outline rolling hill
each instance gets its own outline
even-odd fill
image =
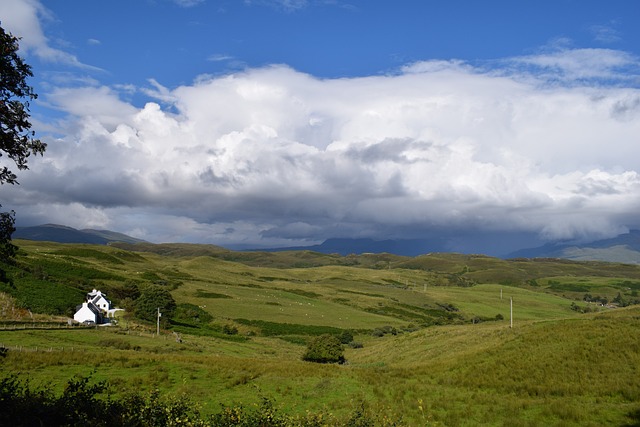
[[[10,281],[0,284],[0,347],[8,349],[0,360],[7,376],[28,372],[32,384],[46,384],[53,391],[64,394],[67,379],[92,372],[94,381],[108,380],[114,389],[109,398],[118,399],[134,394],[167,396],[154,402],[173,402],[186,395],[204,414],[228,413],[251,419],[253,407],[272,418],[287,413],[294,421],[278,425],[365,425],[378,426],[455,425],[563,425],[572,426],[635,425],[640,419],[640,385],[637,381],[640,358],[637,335],[640,318],[639,305],[640,265],[546,259],[501,259],[478,255],[435,253],[412,258],[386,254],[330,255],[310,251],[288,252],[235,252],[211,245],[128,243],[76,244],[15,240],[20,249],[15,264],[2,265]],[[90,288],[98,287],[117,303],[132,307],[136,292],[154,285],[170,290],[180,312],[157,337],[154,323],[138,321],[129,315],[121,318],[117,328],[67,329],[64,319]],[[346,365],[324,365],[301,361],[307,342],[320,334],[342,335],[347,332],[355,339],[345,347]],[[512,300],[514,327],[510,327]]]
[[[188,245],[177,243],[156,247],[153,251],[161,250],[182,252],[187,247],[206,253],[214,252],[218,254],[226,253],[229,259],[266,259],[265,253],[319,253],[335,258],[366,254],[390,254],[401,257],[415,257],[430,253],[447,252],[445,242],[419,239],[397,240],[390,239],[381,241],[370,239],[331,238],[319,245],[235,251],[212,245]],[[623,263],[640,264],[640,230],[633,230],[628,233],[611,238],[582,244],[568,244],[564,242],[551,242],[541,247],[524,249],[509,253],[503,258],[556,258],[580,261],[599,261]],[[115,243],[134,244],[149,243],[124,234],[107,230],[96,230],[90,229],[78,230],[67,226],[51,224],[29,227],[18,227],[12,238],[40,241],[48,241],[62,243],[111,244]],[[257,253],[261,255],[247,255],[239,256],[240,253]],[[298,255],[293,256],[299,259],[305,257]]]

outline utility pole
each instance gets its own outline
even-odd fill
[[[510,328],[513,328],[513,299],[511,296],[510,301]]]
[[[157,313],[157,336],[159,336],[160,322],[160,318],[162,315],[158,306]]]

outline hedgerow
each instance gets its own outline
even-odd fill
[[[327,326],[309,325],[271,322],[259,320],[235,319],[235,322],[248,326],[259,328],[263,336],[303,335],[316,336],[326,334],[339,335],[345,330],[339,328]]]

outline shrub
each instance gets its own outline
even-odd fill
[[[161,286],[151,285],[145,289],[135,303],[135,314],[139,319],[151,321],[155,321],[157,318],[158,307],[162,315],[161,322],[166,325],[176,309],[176,303],[169,291]]]
[[[343,330],[335,327],[318,325],[309,325],[271,322],[260,320],[249,320],[248,319],[233,319],[237,323],[255,328],[260,328],[260,335],[265,336],[301,335],[308,335],[319,336],[325,334],[339,334],[343,332]]]
[[[212,315],[203,309],[196,305],[188,303],[182,303],[177,306],[172,319],[189,324],[195,324],[199,325],[208,323],[213,319]]]
[[[308,412],[304,415],[292,416],[282,413],[270,398],[263,397],[261,403],[247,408],[241,405],[227,406],[223,404],[220,412],[207,417],[201,414],[197,405],[183,394],[179,396],[163,395],[156,389],[147,393],[131,392],[119,398],[111,398],[109,386],[105,381],[93,382],[90,377],[77,377],[68,381],[61,395],[56,395],[49,388],[33,389],[27,380],[20,380],[16,375],[0,378],[0,425],[38,426],[43,425],[58,427],[91,425],[95,427],[118,426],[150,426],[159,427],[180,426],[203,427],[207,426],[226,427],[303,427],[336,426],[369,427],[377,425],[384,427],[403,425],[399,419],[395,420],[386,413],[382,419],[370,411],[362,401],[342,419],[328,412]]]
[[[13,376],[0,379],[0,399],[3,409],[0,413],[0,425],[14,425],[35,426],[39,425],[58,426],[107,426],[111,425],[130,426],[170,426],[174,425],[195,426],[207,426],[194,404],[184,396],[176,397],[168,396],[162,398],[157,390],[146,397],[140,394],[131,394],[119,400],[102,397],[109,391],[106,382],[91,383],[89,377],[74,378],[68,381],[61,396],[55,396],[49,389],[39,390],[32,390],[28,382],[22,381]]]
[[[350,331],[346,330],[344,330],[339,336],[340,342],[343,344],[348,344],[352,342],[353,342],[354,338],[352,333]]]
[[[238,328],[233,325],[225,324],[223,327],[223,333],[227,334],[228,335],[234,335],[238,334]]]
[[[302,358],[304,360],[319,363],[345,363],[344,350],[341,342],[336,336],[326,334],[313,338],[309,343],[306,351]]]
[[[374,329],[371,333],[372,336],[377,337],[382,337],[388,334],[394,335],[394,336],[398,334],[398,330],[394,327],[390,326],[387,326],[389,325]]]

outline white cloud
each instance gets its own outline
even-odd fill
[[[193,7],[205,2],[205,0],[172,0],[175,4],[181,7],[187,7],[185,8]]]
[[[236,59],[232,56],[227,54],[223,54],[219,53],[220,54],[214,54],[210,55],[207,59],[208,61],[217,62],[221,62],[233,60]]]
[[[204,241],[221,244],[291,244],[322,240],[322,236],[416,237],[444,229],[536,232],[547,238],[601,236],[640,226],[636,213],[640,207],[640,157],[637,150],[640,131],[640,91],[633,87],[564,83],[546,75],[601,75],[620,65],[636,67],[635,59],[624,53],[606,50],[601,52],[567,51],[515,59],[545,68],[545,74],[530,78],[511,70],[486,70],[456,61],[415,63],[396,75],[342,79],[318,79],[281,65],[221,76],[203,76],[192,84],[170,89],[152,80],[146,93],[162,101],[138,108],[122,100],[114,89],[97,86],[56,90],[47,95],[48,101],[68,114],[62,139],[50,140],[44,159],[34,159],[32,170],[21,178],[21,189],[9,189],[7,207],[29,212],[32,220],[54,217],[67,225],[98,224],[154,241]],[[33,202],[39,209],[19,209]],[[546,77],[556,82],[552,85],[541,84]]]
[[[51,12],[46,8],[37,0],[3,0],[0,4],[0,19],[4,28],[15,36],[21,38],[20,45],[21,50],[32,54],[45,61],[61,63],[81,68],[97,70],[98,68],[87,65],[80,62],[77,57],[63,50],[53,47],[50,40],[45,36],[40,22],[53,19]]]
[[[611,44],[616,43],[622,40],[620,33],[615,27],[617,22],[613,21],[608,24],[604,25],[594,25],[589,28],[593,36],[595,41],[606,44]]]
[[[66,87],[55,88],[52,92],[46,95],[46,100],[50,105],[67,113],[74,117],[80,118],[84,122],[96,120],[103,126],[114,127],[124,122],[129,121],[136,110],[133,106],[119,99],[118,93],[106,87],[85,86],[72,88]]]
[[[639,62],[637,58],[626,52],[609,49],[590,48],[580,49],[570,49],[562,48],[534,55],[513,58],[508,61],[514,65],[528,68],[533,76],[544,81],[562,81],[566,83],[578,82],[582,84],[586,81],[603,82],[607,83],[616,82],[638,84]],[[521,68],[517,71],[521,72],[526,68]]]
[[[285,12],[294,12],[306,8],[309,4],[309,0],[244,0],[244,3],[249,6],[257,5],[270,7],[281,10]]]

